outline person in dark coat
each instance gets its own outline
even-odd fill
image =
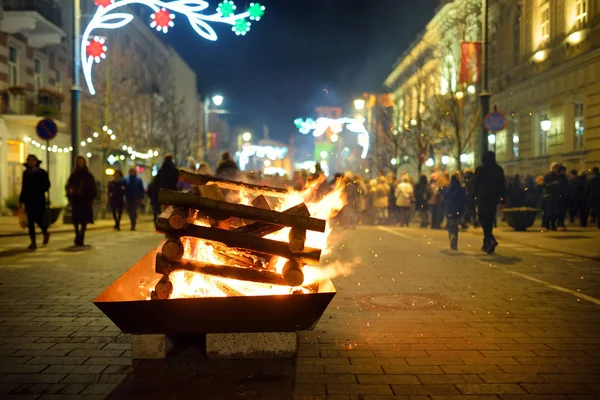
[[[525,192],[524,206],[531,208],[538,208],[538,201],[539,196],[538,191],[538,187],[533,176],[532,175],[528,175],[525,180],[524,190]]]
[[[93,202],[97,195],[97,189],[96,182],[93,176],[89,171],[87,167],[85,158],[79,155],[75,160],[75,167],[68,180],[66,186],[67,196],[71,205],[72,211],[72,220],[75,230],[75,246],[84,246],[84,241],[87,224],[93,223]]]
[[[543,206],[543,217],[542,226],[547,229],[556,230],[556,224],[558,212],[558,204],[560,185],[558,174],[559,167],[558,163],[551,163],[550,170],[546,175],[544,175],[542,188]]]
[[[443,194],[443,205],[444,213],[447,219],[446,226],[448,233],[450,243],[450,247],[453,251],[458,249],[458,240],[459,226],[462,220],[462,215],[465,209],[466,203],[466,192],[461,183],[457,175],[452,175],[449,186],[444,189]]]
[[[124,181],[125,191],[126,207],[130,220],[131,226],[130,230],[135,232],[138,210],[143,203],[145,192],[142,180],[137,176],[137,172],[135,168],[131,168],[129,171],[129,176]]]
[[[586,179],[585,173],[579,174],[576,170],[572,170],[568,181],[569,191],[568,199],[569,203],[569,217],[570,223],[574,223],[577,216],[580,220],[580,226],[585,227],[587,224],[587,214],[585,210],[585,203],[584,199]]]
[[[166,155],[162,165],[158,171],[157,174],[152,180],[147,189],[147,193],[151,203],[152,207],[155,224],[159,214],[161,213],[161,205],[158,199],[159,189],[177,190],[177,185],[179,178],[179,172],[173,161],[173,157],[170,155]]]
[[[517,174],[513,179],[508,189],[507,196],[507,204],[509,208],[515,208],[524,207],[526,202],[526,192],[525,188],[522,183],[519,175]]]
[[[477,168],[474,179],[474,194],[476,202],[479,220],[481,224],[484,234],[483,245],[482,250],[489,254],[493,254],[498,244],[493,234],[493,229],[495,216],[499,203],[503,200],[505,189],[505,179],[504,170],[497,164],[494,152],[488,151],[483,155],[482,160],[483,165]]]
[[[216,177],[231,180],[235,180],[238,178],[239,170],[237,164],[232,160],[230,155],[228,152],[224,152],[216,170]]]
[[[427,179],[426,175],[420,175],[419,179],[414,188],[415,204],[415,211],[419,214],[421,222],[420,225],[421,228],[426,228],[429,224],[429,202],[431,193]]]
[[[19,199],[19,203],[23,205],[27,214],[29,235],[31,243],[28,249],[33,250],[37,249],[35,227],[36,223],[42,231],[43,235],[43,245],[47,244],[50,237],[48,230],[48,220],[44,216],[44,212],[46,208],[46,192],[48,192],[50,187],[50,183],[48,175],[46,171],[40,168],[41,161],[34,155],[29,155],[24,165],[26,169],[23,173],[22,182],[22,187]]]
[[[565,225],[566,214],[568,206],[568,193],[569,189],[568,178],[566,174],[566,168],[564,165],[560,165],[558,172],[558,187],[557,192],[558,196],[557,200],[556,219],[556,226],[560,227],[564,230],[568,230]]]
[[[587,207],[586,207],[590,214],[595,215],[596,219],[597,226],[600,230],[600,173],[598,167],[594,167],[587,181],[584,194]]]
[[[110,206],[112,210],[113,218],[115,222],[114,230],[120,230],[120,222],[122,214],[124,207],[124,198],[125,186],[123,180],[123,176],[122,172],[117,170],[113,176],[113,180],[108,184],[108,201]]]

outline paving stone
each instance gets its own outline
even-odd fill
[[[383,374],[382,367],[375,365],[364,365],[360,366],[350,365],[325,365],[324,368],[326,374]]]
[[[357,378],[359,384],[382,384],[386,385],[399,384],[414,384],[419,385],[420,383],[416,376],[412,375],[358,375]]]
[[[518,385],[512,383],[490,384],[456,384],[456,386],[460,391],[463,394],[471,395],[476,394],[517,394],[526,392]]]
[[[387,394],[393,394],[391,389],[389,385],[378,385],[370,384],[366,385],[350,384],[328,384],[327,387],[327,393],[330,394]]]
[[[36,374],[32,373],[30,374],[7,374],[0,378],[0,383],[45,383],[49,384],[58,383],[64,378],[65,378],[66,374]]]
[[[393,392],[397,395],[408,395],[412,396],[417,395],[421,395],[426,396],[440,394],[438,395],[447,394],[459,394],[459,392],[454,385],[444,384],[433,384],[429,385],[392,385]]]

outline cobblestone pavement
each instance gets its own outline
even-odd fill
[[[299,354],[295,365],[281,361],[208,364],[197,350],[180,351],[166,363],[145,363],[131,367],[128,339],[90,301],[160,240],[148,227],[146,232],[90,233],[91,249],[80,253],[67,253],[61,249],[71,244],[71,236],[54,238],[49,248],[36,252],[0,257],[0,398],[41,399],[171,399],[227,399],[364,400],[392,399],[437,400],[585,400],[600,399],[600,262],[584,258],[544,251],[516,243],[502,243],[493,257],[479,252],[480,242],[477,236],[461,235],[458,253],[449,251],[444,231],[375,227],[365,227],[335,235],[336,249],[329,259],[352,263],[360,258],[360,264],[333,281],[339,291],[315,331],[301,332]],[[15,242],[2,241],[0,247],[11,247]]]

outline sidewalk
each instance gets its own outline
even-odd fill
[[[494,229],[494,234],[500,243],[503,241],[515,243],[545,251],[549,251],[600,260],[600,230],[595,227],[589,226],[585,228],[577,226],[568,226],[566,231],[553,231],[543,230],[539,227],[532,227],[524,232],[517,232],[503,223],[500,223],[498,228]],[[475,229],[470,227],[465,233],[482,237],[483,235],[481,228]]]
[[[16,216],[0,216],[0,237],[28,236],[27,228],[21,228]],[[63,224],[61,216],[58,221],[50,226],[49,231],[52,233],[58,233],[73,232],[73,226],[69,224]],[[111,219],[99,219],[94,222],[94,224],[88,225],[88,230],[103,229],[108,229],[113,228],[115,222]],[[152,216],[142,215],[138,217],[138,223],[150,222],[152,220]],[[125,214],[121,222],[124,227],[129,227],[129,221]],[[38,232],[41,232],[38,227]]]

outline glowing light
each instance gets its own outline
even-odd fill
[[[391,164],[395,166],[395,164],[396,166],[398,162],[397,158],[392,158],[391,160]]]
[[[294,122],[301,134],[307,134],[313,131],[313,136],[318,138],[330,129],[334,131],[341,128],[343,130],[344,124],[348,130],[354,133],[357,133],[357,143],[362,149],[361,159],[365,159],[368,153],[370,144],[370,136],[363,123],[354,118],[346,117],[335,119],[323,117],[315,120],[309,118],[305,120],[301,118],[296,119]]]
[[[543,120],[540,121],[540,126],[542,130],[542,131],[547,132],[551,129],[552,123],[550,119],[549,119],[547,115],[545,115]]]
[[[218,107],[222,105],[224,101],[224,97],[221,95],[216,95],[212,97],[212,102]]]
[[[97,138],[99,136],[98,132],[94,132],[93,135],[94,138]]]
[[[151,19],[153,20],[150,25],[151,28],[155,28],[158,31],[162,31],[163,33],[167,33],[169,28],[174,26],[173,20],[176,16],[166,9],[162,8],[151,15]]]
[[[90,143],[92,142],[92,139],[91,138],[87,138],[87,142]]]
[[[476,87],[473,85],[468,85],[467,88],[467,92],[470,94],[475,94],[476,90]]]
[[[153,153],[153,156],[156,156],[154,157],[158,156],[159,152],[158,154],[158,151],[155,150]]]
[[[412,126],[416,126],[417,124],[417,120],[415,119],[411,119],[410,121],[410,125]]]
[[[83,141],[80,143],[82,147],[85,147],[86,146],[86,142],[84,141]]]
[[[128,148],[128,146],[127,145],[123,145],[122,148],[122,150],[126,151]]]
[[[578,31],[571,34],[567,37],[567,42],[572,45],[575,45],[581,42],[584,38],[583,32],[582,31]]]
[[[246,145],[242,150],[239,155],[239,163],[241,170],[245,170],[247,165],[250,161],[250,157],[256,156],[258,158],[267,158],[272,161],[279,159],[284,159],[288,153],[288,149],[285,147],[261,146],[253,145]]]
[[[460,91],[457,91],[455,94],[456,98],[458,99],[462,99],[464,96],[464,92]]]
[[[365,106],[366,103],[364,99],[355,99],[353,103],[356,110],[362,110],[366,107]]]
[[[81,48],[81,53],[86,55],[82,60],[82,70],[89,91],[92,95],[96,94],[92,76],[93,62],[98,63],[105,58],[107,49],[104,39],[97,36],[91,36],[96,30],[117,29],[129,24],[134,18],[134,14],[127,12],[132,4],[138,4],[150,8],[152,12],[150,26],[165,33],[175,25],[173,21],[178,13],[183,15],[195,32],[205,40],[215,41],[219,38],[212,25],[217,24],[231,25],[235,35],[245,35],[250,29],[251,23],[247,20],[258,21],[264,16],[266,7],[258,3],[250,3],[249,8],[244,12],[235,15],[236,5],[230,0],[220,2],[215,13],[206,12],[210,4],[205,0],[175,0],[171,1],[157,0],[94,0],[98,7],[82,35]],[[121,9],[126,12],[114,12]]]
[[[322,151],[320,152],[320,156],[322,159],[326,159],[328,156],[328,152],[326,151]]]
[[[330,137],[331,142],[336,143],[339,139],[339,135],[334,133]]]
[[[44,145],[42,145],[41,148],[42,150],[46,150],[46,146]]]
[[[540,62],[544,61],[547,57],[548,53],[547,50],[539,50],[541,51],[537,51],[533,56],[534,61]]]
[[[264,166],[267,167],[271,166],[271,161],[269,160],[265,160],[264,162]]]
[[[107,157],[107,162],[112,165],[113,164],[118,161],[118,158],[112,154]]]
[[[105,170],[105,174],[108,176],[113,176],[115,173],[115,169],[111,168],[106,168]]]
[[[425,165],[429,167],[431,167],[435,165],[435,160],[432,158],[428,158],[430,159],[426,160]]]
[[[124,155],[120,155],[119,158],[121,160],[125,160],[125,156]]]
[[[490,134],[489,136],[488,134],[488,143],[491,144],[495,144],[496,142],[496,136],[494,134]]]
[[[113,133],[112,129],[107,129],[107,134],[112,135]]]
[[[442,164],[446,165],[448,164],[450,160],[449,156],[445,155],[441,157],[441,160]]]
[[[26,136],[24,138],[24,142],[31,142],[32,139],[30,137]]]
[[[104,125],[102,128],[103,131],[106,132],[107,132],[109,128],[107,127],[109,126]]]
[[[464,162],[462,163],[468,162],[470,158],[467,154],[463,153],[464,154],[461,154],[459,158],[461,162]]]
[[[114,134],[110,136],[111,140],[116,140],[116,136]]]
[[[252,134],[249,132],[244,132],[242,135],[242,137],[243,141],[248,142],[250,142],[252,138]]]
[[[92,153],[89,152],[85,155],[89,158],[91,158],[92,157]]]

